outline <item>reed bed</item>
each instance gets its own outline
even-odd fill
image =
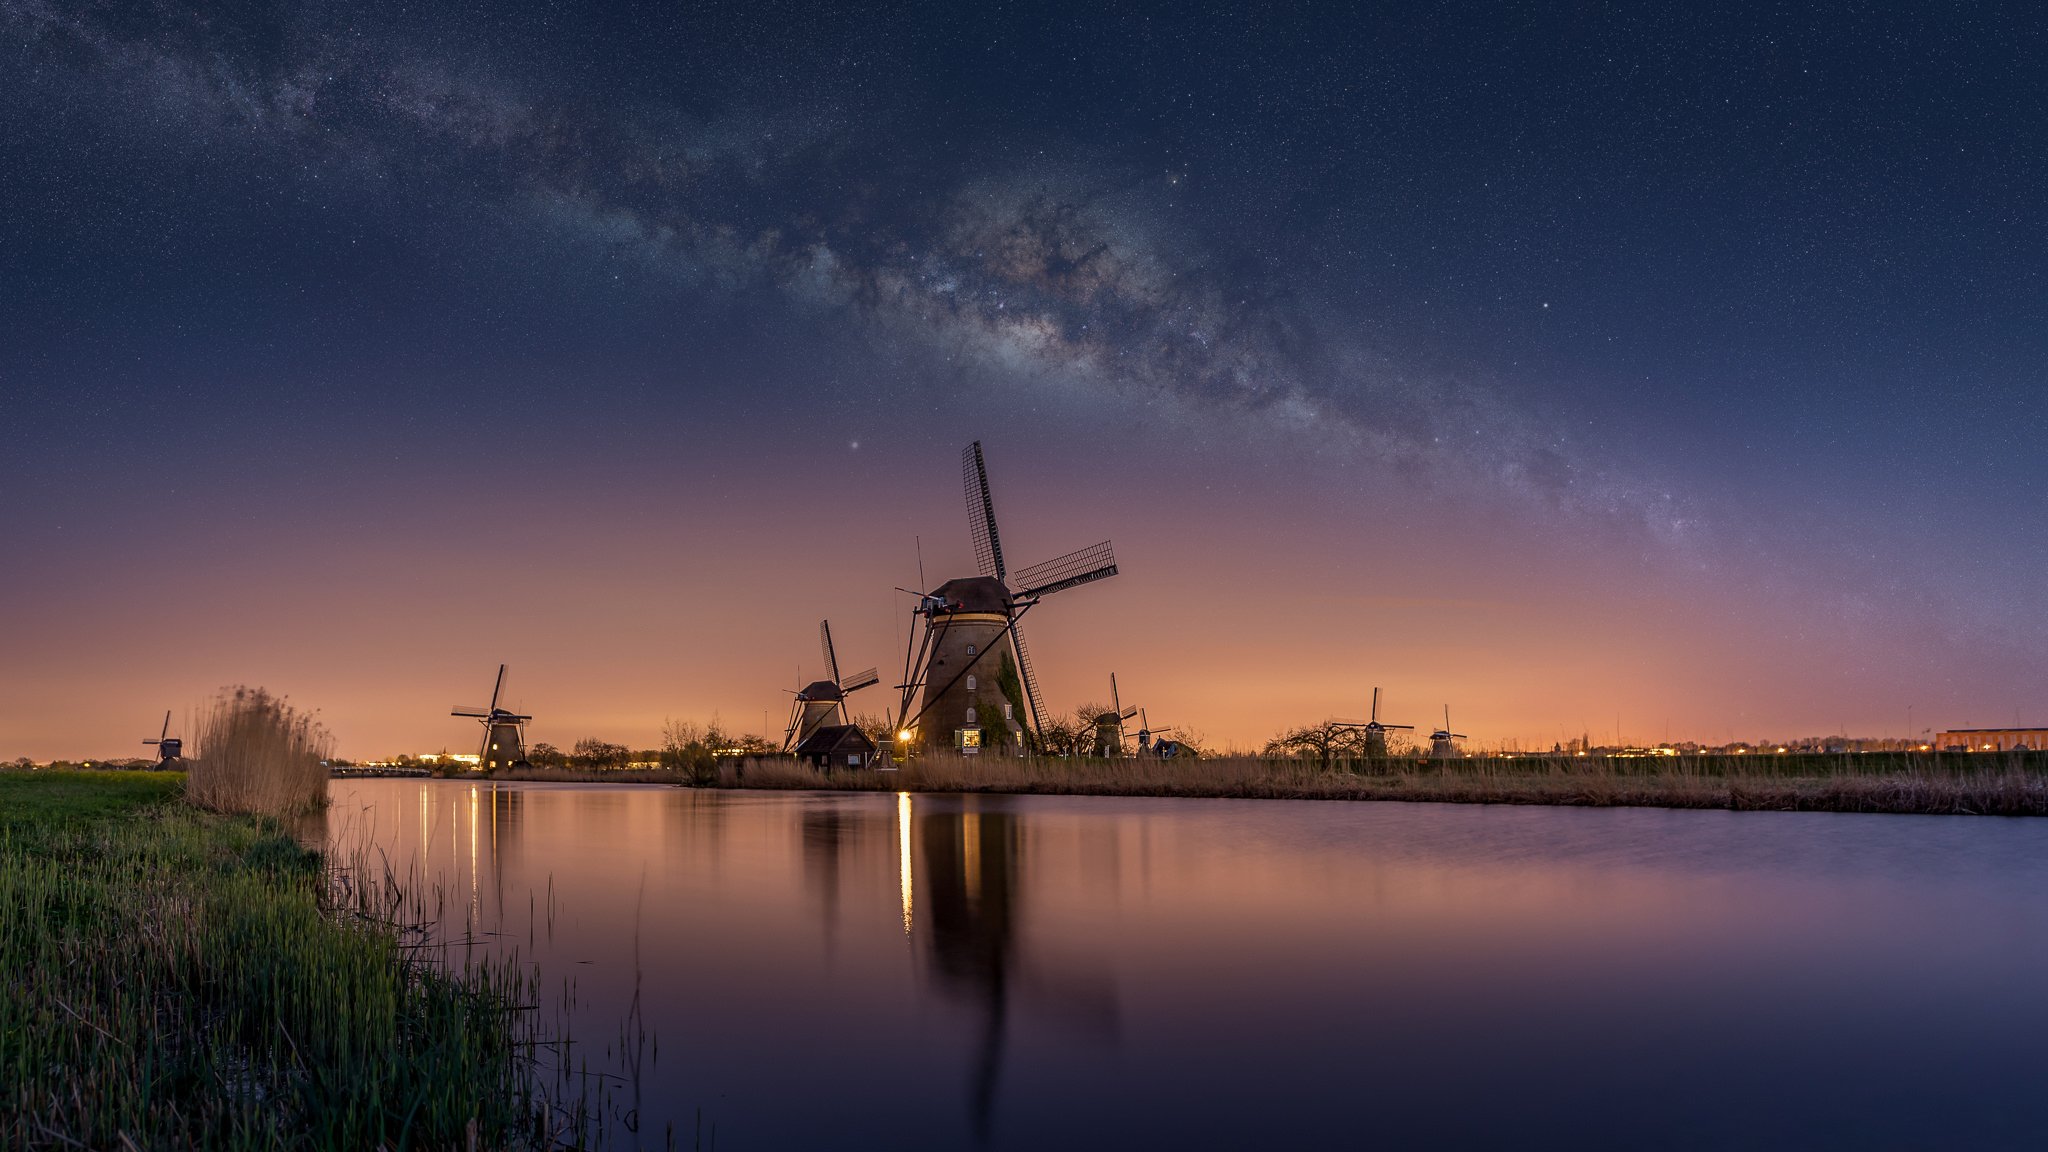
[[[1425,761],[1398,759],[1320,764],[1313,760],[1231,756],[1191,760],[924,756],[893,772],[818,772],[798,761],[766,758],[724,768],[720,783],[729,787],[1350,800],[2029,816],[2048,815],[2048,756],[2034,755],[1773,755],[1630,758],[1533,756]]]
[[[447,951],[422,949],[401,923],[409,896],[367,867],[339,874],[269,820],[213,815],[173,801],[180,779],[173,773],[0,773],[0,1100],[0,1146],[25,1149],[106,1148],[320,1149],[542,1147],[557,1140],[532,1074],[538,1040],[529,1012],[537,989],[513,962],[450,961]]]
[[[332,740],[314,717],[260,688],[235,687],[223,690],[200,714],[197,725],[197,758],[187,762],[186,800],[213,811],[290,818],[316,809],[326,804],[327,759]]]

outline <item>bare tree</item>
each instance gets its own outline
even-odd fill
[[[1263,751],[1269,756],[1314,757],[1322,767],[1328,768],[1334,760],[1358,758],[1364,756],[1364,735],[1357,727],[1327,720],[1320,723],[1288,730],[1270,740]]]

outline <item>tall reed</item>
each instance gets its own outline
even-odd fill
[[[197,726],[198,757],[188,762],[187,800],[213,811],[289,817],[315,810],[326,804],[327,759],[332,739],[310,713],[300,711],[262,688],[235,687],[224,689],[200,714]]]

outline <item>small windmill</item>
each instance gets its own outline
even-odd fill
[[[1177,741],[1159,740],[1155,745],[1154,738],[1164,736],[1174,732],[1176,728],[1163,726],[1156,728],[1150,725],[1149,718],[1141,707],[1139,711],[1141,724],[1138,734],[1138,755],[1157,754],[1163,757],[1170,757],[1186,747]]]
[[[1124,723],[1140,713],[1137,707],[1124,708],[1121,704],[1115,673],[1110,675],[1112,690],[1112,710],[1097,715],[1094,719],[1095,737],[1093,754],[1100,757],[1121,757],[1124,753],[1125,736]]]
[[[1351,721],[1336,722],[1335,727],[1358,729],[1363,731],[1365,744],[1364,753],[1368,758],[1383,758],[1389,755],[1386,735],[1389,731],[1402,730],[1413,730],[1413,725],[1382,723],[1378,718],[1380,688],[1374,687],[1369,721],[1362,723]]]
[[[847,725],[849,721],[845,705],[846,695],[880,682],[878,668],[872,667],[844,678],[840,675],[828,620],[820,622],[821,649],[828,678],[813,682],[796,692],[791,719],[785,734],[784,752],[801,745],[820,729],[832,724]]]
[[[459,706],[451,710],[451,716],[478,718],[484,729],[477,767],[485,769],[514,766],[525,762],[523,736],[524,724],[533,717],[499,707],[506,671],[506,665],[500,664],[489,706],[483,708]]]
[[[1448,708],[1446,704],[1444,714],[1444,728],[1431,732],[1431,757],[1442,759],[1453,758],[1459,756],[1452,741],[1467,738],[1464,734],[1452,732],[1448,715]]]
[[[168,727],[171,717],[171,712],[167,710],[159,738],[143,740],[143,744],[156,746],[159,753],[159,764],[164,765],[180,758],[182,747],[182,738],[168,738]]]
[[[1118,574],[1109,540],[1020,571],[1011,579],[1000,541],[982,447],[978,440],[962,452],[963,474],[978,576],[951,579],[935,589],[917,592],[912,645],[907,648],[898,726],[914,740],[928,732],[938,739],[924,742],[971,754],[981,751],[984,731],[996,734],[991,743],[1008,744],[1023,734],[1026,710],[1031,733],[1040,731],[1046,712],[1019,624],[1022,616],[1048,595]]]

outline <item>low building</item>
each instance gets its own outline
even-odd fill
[[[873,741],[855,725],[824,725],[817,728],[795,748],[793,754],[825,772],[840,768],[863,769],[870,766],[877,750]]]
[[[2048,749],[2048,728],[2033,727],[2004,729],[1961,729],[1940,731],[1936,736],[1935,747],[1943,751],[1999,752],[2012,751],[2037,751]]]

